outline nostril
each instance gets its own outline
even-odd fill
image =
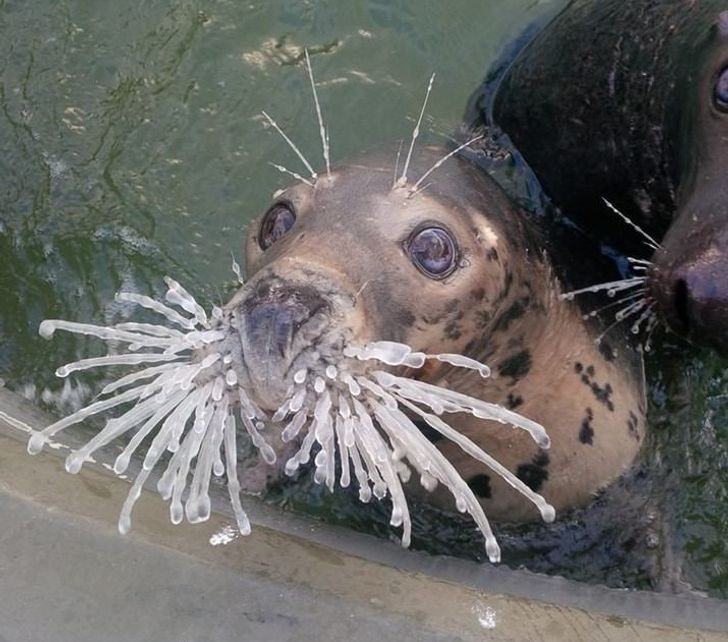
[[[690,324],[688,308],[688,287],[685,279],[678,279],[674,287],[673,293],[674,309],[677,317],[685,332],[689,331],[690,327]]]

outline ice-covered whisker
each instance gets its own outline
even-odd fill
[[[250,533],[250,522],[241,505],[237,472],[237,416],[267,463],[275,460],[275,453],[264,437],[266,417],[239,386],[236,372],[230,367],[231,357],[220,351],[227,333],[221,309],[215,307],[209,316],[189,292],[174,280],[167,278],[166,304],[138,294],[120,293],[117,299],[137,304],[157,314],[173,326],[129,322],[106,326],[57,320],[43,320],[39,332],[48,339],[58,330],[94,337],[111,343],[118,352],[74,362],[57,369],[57,375],[64,378],[77,371],[110,366],[138,366],[138,370],[122,376],[104,387],[98,400],[30,436],[27,451],[37,454],[52,437],[69,427],[94,417],[105,415],[105,424],[88,442],[67,456],[65,469],[74,474],[100,449],[119,439],[126,439],[113,467],[117,474],[125,473],[136,453],[144,456],[120,515],[119,530],[124,533],[130,528],[132,509],[152,471],[159,465],[163,471],[157,485],[160,495],[170,502],[170,520],[177,524],[186,516],[191,523],[206,520],[210,514],[210,486],[212,477],[226,477],[230,500],[239,530],[244,534]]]
[[[284,441],[298,440],[300,448],[286,463],[285,470],[290,475],[311,460],[315,468],[314,480],[333,491],[337,480],[342,488],[356,482],[361,502],[388,497],[392,502],[391,524],[402,528],[402,545],[409,546],[412,525],[404,487],[415,470],[422,486],[430,492],[440,483],[449,490],[459,511],[469,513],[484,536],[488,557],[493,562],[500,560],[500,549],[481,504],[449,460],[425,437],[414,422],[421,420],[501,477],[537,507],[545,521],[554,521],[554,508],[479,446],[450,426],[441,415],[448,413],[467,413],[479,418],[511,425],[528,432],[540,448],[548,448],[550,444],[546,431],[540,424],[499,406],[438,386],[391,373],[376,367],[376,363],[418,370],[429,360],[436,360],[457,367],[476,371],[484,378],[491,374],[487,366],[465,356],[453,354],[432,355],[414,351],[405,344],[383,341],[361,346],[348,346],[343,356],[373,366],[363,374],[355,374],[345,360],[325,377],[315,377],[312,386],[306,384],[306,372],[298,374],[291,396],[274,415],[275,420],[287,421],[281,435]]]
[[[160,469],[157,491],[168,504],[172,523],[205,521],[211,514],[210,486],[214,477],[225,479],[240,533],[247,534],[252,528],[241,502],[236,441],[243,430],[265,463],[273,464],[278,456],[268,437],[273,429],[283,443],[290,443],[293,454],[284,464],[288,475],[310,463],[315,481],[331,490],[356,484],[361,502],[389,499],[392,505],[391,524],[402,529],[402,545],[409,546],[413,525],[404,488],[414,473],[425,490],[432,491],[439,483],[450,491],[459,510],[470,514],[483,535],[489,560],[499,561],[500,551],[482,505],[449,460],[423,435],[417,424],[429,426],[499,476],[536,506],[545,521],[554,520],[554,508],[479,446],[450,426],[444,417],[449,413],[465,413],[527,431],[540,448],[549,448],[549,439],[542,425],[500,406],[406,376],[434,361],[488,378],[491,370],[484,364],[460,354],[416,352],[404,344],[382,341],[360,346],[348,345],[338,357],[330,355],[328,362],[314,361],[292,372],[289,389],[280,407],[270,416],[257,406],[244,371],[238,372],[226,338],[231,330],[222,309],[214,308],[209,316],[186,289],[169,278],[165,303],[136,294],[120,294],[117,298],[137,304],[161,316],[166,325],[133,321],[107,326],[56,320],[43,321],[39,332],[49,339],[57,329],[107,341],[114,351],[105,356],[83,359],[57,369],[58,376],[104,366],[132,366],[136,368],[106,385],[93,403],[29,436],[28,450],[33,455],[58,433],[87,419],[105,417],[102,428],[66,459],[66,470],[75,474],[103,448],[119,440],[120,446],[113,467],[118,475],[136,467],[133,483],[119,515],[119,531],[129,531],[132,509],[154,469]]]
[[[407,175],[411,161],[414,148],[416,141],[419,136],[421,125],[435,78],[435,74],[433,73],[430,78],[419,116],[412,133],[410,144],[401,176],[396,183],[396,187],[404,187],[407,183]]]
[[[616,300],[583,314],[585,320],[598,317],[603,313],[614,310],[614,321],[607,326],[594,341],[599,344],[610,331],[626,320],[633,319],[630,331],[635,335],[640,333],[643,327],[647,328],[640,348],[645,352],[650,352],[652,335],[659,324],[659,319],[655,311],[655,301],[648,286],[648,273],[653,264],[650,260],[628,257],[632,275],[620,280],[596,284],[588,287],[567,292],[560,295],[561,300],[573,300],[578,296],[586,294],[593,294],[605,292],[609,298]]]
[[[597,317],[604,311],[621,306],[615,313],[613,322],[605,328],[595,341],[598,345],[611,330],[627,319],[635,319],[630,329],[633,334],[639,334],[644,326],[646,330],[640,347],[645,352],[650,352],[652,335],[660,322],[655,310],[655,301],[648,286],[649,272],[654,264],[650,260],[627,257],[633,275],[620,280],[596,284],[560,295],[562,300],[572,300],[579,295],[606,292],[608,297],[615,298],[618,293],[626,292],[626,295],[611,303],[584,314],[585,319]],[[639,234],[651,250],[661,250],[661,244],[606,199],[602,199],[608,209]]]

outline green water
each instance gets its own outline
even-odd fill
[[[503,48],[531,22],[565,4],[562,0],[353,1],[343,2],[266,1],[84,2],[0,0],[0,378],[34,400],[58,403],[59,397],[42,393],[60,388],[52,373],[58,365],[100,350],[101,346],[61,335],[48,344],[37,336],[38,322],[49,317],[105,322],[120,314],[112,295],[121,288],[159,295],[162,275],[173,274],[206,303],[219,303],[230,289],[230,254],[241,258],[242,230],[287,180],[268,163],[297,164],[282,139],[262,126],[260,110],[271,112],[311,159],[320,159],[320,143],[307,79],[300,64],[304,45],[311,52],[335,162],[409,136],[430,74],[437,74],[424,129],[424,141],[441,142],[458,127],[467,100]],[[624,517],[637,532],[630,549],[614,506],[596,518],[601,525],[588,538],[577,517],[551,535],[567,541],[557,554],[540,549],[533,541],[550,537],[545,530],[523,540],[519,532],[505,532],[507,562],[612,585],[672,588],[656,577],[681,576],[696,589],[728,595],[728,510],[728,420],[725,364],[709,356],[693,354],[668,338],[649,364],[652,436],[644,451],[642,471],[634,483],[636,500]],[[421,548],[475,557],[472,528],[423,512],[419,519]],[[303,484],[282,491],[284,502],[378,531],[376,516],[341,507]],[[642,506],[650,506],[650,524],[634,524]]]

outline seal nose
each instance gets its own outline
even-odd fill
[[[307,313],[299,306],[291,306],[280,303],[262,303],[253,307],[245,316],[247,334],[263,353],[284,357],[290,347],[295,329],[305,320]]]
[[[277,281],[260,281],[253,294],[243,304],[243,314],[245,329],[246,342],[258,355],[271,357],[275,359],[287,358],[297,333],[303,326],[326,307],[325,299],[315,289],[305,285],[287,284]]]
[[[694,342],[711,346],[723,355],[728,355],[728,260],[715,253],[708,252],[697,258],[674,266],[663,276],[658,276],[658,285],[654,293],[658,305],[672,329],[688,337]]]

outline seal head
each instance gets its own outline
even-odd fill
[[[493,121],[506,132],[534,170],[551,200],[573,220],[625,254],[646,259],[640,237],[625,234],[626,230],[602,200],[606,199],[655,239],[662,239],[663,249],[654,256],[655,267],[649,274],[649,289],[661,316],[674,331],[728,354],[728,281],[722,277],[728,267],[728,145],[728,18],[723,1],[657,3],[646,0],[625,3],[614,0],[575,0],[519,54],[494,92],[490,92],[474,120]]]
[[[285,400],[296,373],[305,370],[321,377],[340,363],[346,346],[378,341],[397,341],[423,353],[456,353],[489,364],[494,372],[490,380],[436,361],[416,372],[399,368],[400,373],[512,409],[545,425],[551,439],[550,450],[542,450],[527,434],[464,415],[448,415],[449,424],[495,458],[534,491],[540,492],[558,511],[585,503],[629,466],[639,449],[644,432],[644,408],[640,360],[626,347],[618,352],[594,344],[595,329],[587,325],[575,303],[559,299],[560,288],[536,230],[487,175],[460,158],[449,160],[435,174],[425,190],[393,185],[391,159],[375,154],[321,177],[312,185],[299,183],[276,194],[266,213],[249,225],[246,246],[247,282],[224,309],[237,335],[236,367],[250,397],[264,410],[273,411]],[[422,424],[421,428],[469,483],[490,515],[510,521],[536,518],[537,511],[500,478]],[[421,152],[412,171],[422,174],[442,156],[442,149]],[[422,497],[452,509],[452,496],[439,489]]]

